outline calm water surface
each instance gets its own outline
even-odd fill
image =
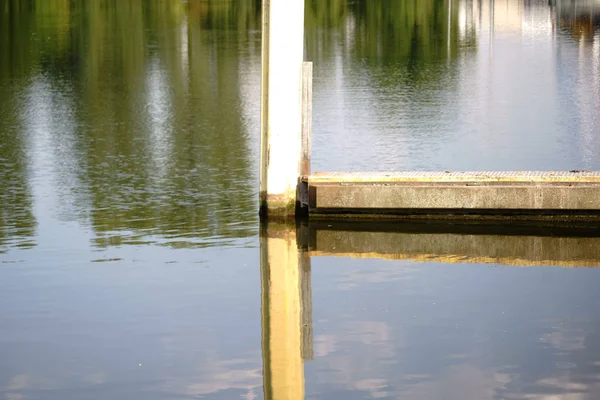
[[[0,0],[0,399],[351,399],[358,398],[587,400],[600,398],[600,269],[584,268],[600,265],[598,230],[558,231],[542,227],[507,230],[455,227],[374,226],[258,227],[257,204],[260,62],[260,3],[256,1],[78,0]],[[315,66],[313,170],[600,169],[600,3],[592,1],[446,0],[307,1],[306,14],[306,56]]]

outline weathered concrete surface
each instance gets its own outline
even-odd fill
[[[261,218],[272,218],[280,220],[290,220],[294,219],[297,207],[296,194],[293,195],[288,193],[282,194],[268,194],[262,190],[260,193],[260,209],[259,211]]]
[[[447,233],[422,233],[341,231],[329,230],[311,230],[311,239],[310,256],[340,256],[362,258],[377,258],[423,262],[466,263],[484,263],[520,266],[537,266],[542,265],[573,267],[600,267],[600,237],[558,237],[487,235],[478,235]]]
[[[372,213],[376,214],[395,213],[437,213],[445,211],[449,213],[483,213],[492,214],[515,213],[530,214],[541,213],[582,212],[587,213],[600,211],[600,172],[405,172],[403,173],[319,173],[311,175],[307,178],[309,189],[311,213]]]

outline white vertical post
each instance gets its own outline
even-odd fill
[[[302,71],[304,36],[304,0],[263,0],[262,43],[261,121],[260,186],[260,204],[261,216],[270,216],[287,218],[295,216],[297,189],[301,165],[302,93]]]

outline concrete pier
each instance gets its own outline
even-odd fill
[[[463,216],[468,215],[509,215],[526,216],[561,215],[565,217],[576,215],[591,215],[600,213],[600,172],[579,171],[563,172],[544,171],[540,172],[448,172],[333,173],[316,173],[305,178],[304,184],[308,186],[309,196],[309,207],[311,216],[328,215],[358,216],[363,215],[414,215],[439,214]]]
[[[561,219],[586,218],[600,218],[600,172],[581,171],[469,172],[397,172],[393,173],[357,172],[311,173],[312,84],[312,63],[303,63],[304,31],[304,0],[264,0],[262,6],[261,149],[260,154],[260,213],[262,218],[292,219],[299,211],[313,217],[325,216],[354,217],[369,215],[384,216],[444,215],[448,217],[513,218],[511,219],[556,217]]]
[[[262,6],[262,69],[261,92],[261,141],[260,164],[260,212],[263,217],[289,218],[295,216],[296,202],[302,155],[301,132],[303,123],[302,118],[302,71],[304,40],[304,0],[264,0]]]
[[[262,218],[291,219],[300,211],[314,217],[324,216],[353,217],[371,215],[383,216],[430,215],[444,215],[448,217],[478,217],[546,218],[550,216],[566,219],[583,216],[587,218],[600,218],[600,172],[583,171],[467,172],[355,172],[311,173],[312,85],[312,63],[303,63],[304,31],[304,0],[264,0],[263,5],[262,32],[261,131],[260,173],[260,213]]]

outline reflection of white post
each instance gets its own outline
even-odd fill
[[[297,188],[300,171],[302,112],[302,71],[304,36],[304,0],[263,0],[261,110],[260,196],[261,216],[292,217],[295,213]]]
[[[262,316],[264,396],[266,400],[299,400],[304,398],[304,359],[312,359],[312,324],[310,290],[310,259],[307,253],[301,252],[298,247],[295,228],[272,225],[264,228],[260,238],[261,258]]]

